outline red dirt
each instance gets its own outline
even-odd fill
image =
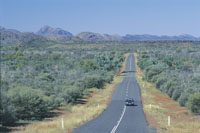
[[[148,123],[151,128],[155,128],[158,133],[160,132],[159,126],[155,119],[150,115],[146,112],[145,111],[145,116]]]
[[[191,117],[192,115],[189,110],[185,107],[181,107],[178,103],[169,97],[165,94],[154,93],[153,95],[155,96],[155,101],[159,102],[162,107],[168,110],[169,111],[165,114],[169,116],[170,116],[173,121],[180,122],[186,119],[190,120],[191,121],[195,120]]]

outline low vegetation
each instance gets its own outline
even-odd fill
[[[11,124],[16,121],[23,120],[40,120],[48,116],[51,111],[63,105],[68,104],[77,104],[82,97],[86,94],[89,88],[104,89],[104,84],[112,81],[115,74],[120,68],[124,59],[123,53],[119,52],[108,52],[102,53],[98,52],[96,53],[74,52],[58,51],[54,52],[48,51],[25,51],[21,49],[15,49],[15,51],[4,53],[2,54],[1,71],[1,104],[0,108],[1,124],[6,125]]]
[[[86,96],[86,95],[81,99],[86,102],[84,104],[68,105],[63,106],[57,110],[52,111],[55,113],[61,114],[57,117],[52,118],[48,118],[41,122],[33,123],[32,123],[27,126],[18,127],[16,132],[20,131],[22,133],[36,133],[34,132],[41,133],[51,133],[72,132],[74,128],[75,128],[92,119],[98,116],[101,112],[105,110],[109,103],[109,101],[116,86],[119,83],[123,80],[123,76],[115,76],[112,82],[110,83],[106,83],[104,87],[106,88],[104,89],[100,89],[94,88],[90,89],[90,95]],[[121,70],[121,72],[125,70],[125,62],[124,60]],[[62,127],[61,120],[63,119],[64,125],[63,130]],[[128,54],[126,54],[126,57],[128,57]]]
[[[160,90],[165,93],[174,100],[178,101],[181,106],[185,106],[189,108],[193,113],[199,114],[200,112],[200,59],[199,61],[200,57],[199,49],[195,49],[187,48],[189,49],[178,51],[172,51],[168,50],[162,51],[157,51],[139,52],[138,61],[138,65],[142,70],[144,73],[144,80],[154,83],[156,88]]]
[[[116,73],[118,73],[125,58],[124,53],[136,52],[139,53],[138,64],[144,73],[144,81],[148,81],[154,83],[158,89],[167,94],[182,105],[188,107],[194,114],[199,114],[199,82],[200,46],[198,41],[145,41],[123,42],[75,42],[51,41],[40,38],[21,42],[17,42],[13,44],[6,42],[1,46],[1,74],[0,85],[1,89],[0,108],[0,128],[8,128],[9,131],[12,131],[13,126],[23,124],[39,122],[43,120],[58,118],[59,128],[60,128],[60,116],[64,110],[73,115],[73,110],[79,108],[81,103],[88,107],[86,99],[90,98],[90,94],[99,94],[97,99],[101,97],[106,99],[107,97],[102,97],[101,93],[110,93],[106,86],[108,83],[112,83]],[[93,113],[87,120],[91,119],[94,115],[99,113]],[[106,107],[103,104],[98,111]],[[63,118],[68,120],[73,119],[68,115],[69,119]],[[59,113],[54,113],[56,109]],[[68,129],[66,124],[64,128]],[[91,106],[95,105],[92,102]],[[87,109],[83,108],[84,112]],[[96,101],[94,99],[90,101]]]
[[[141,69],[140,69],[138,65],[136,67],[137,72],[136,74],[137,80],[140,86],[142,91],[143,105],[147,120],[150,125],[151,126],[157,129],[157,132],[165,133],[189,133],[191,132],[200,133],[200,116],[196,115],[195,115],[185,107],[182,107],[175,101],[166,94],[162,92],[158,89],[156,89],[156,85],[154,85],[154,83],[149,82],[145,80],[144,79],[145,76]],[[170,127],[168,124],[168,116],[170,116]],[[137,58],[136,59],[136,64],[138,64],[139,63],[137,59],[139,56],[135,54]],[[195,96],[198,97],[200,96]]]

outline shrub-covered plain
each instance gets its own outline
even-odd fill
[[[63,105],[80,103],[84,95],[88,94],[90,88],[104,89],[104,83],[110,83],[115,75],[119,70],[124,60],[124,53],[136,52],[139,54],[138,61],[139,67],[143,70],[145,75],[144,80],[153,82],[158,89],[167,94],[172,98],[180,103],[181,106],[186,106],[195,113],[199,113],[200,74],[200,43],[193,41],[151,41],[119,42],[95,42],[97,43],[87,42],[75,43],[59,42],[36,39],[37,40],[26,41],[22,43],[14,44],[5,44],[1,46],[1,78],[0,83],[1,91],[0,112],[1,124],[6,125],[22,120],[40,120],[50,115],[52,110],[57,109]]]
[[[162,50],[158,50],[158,49],[142,51],[139,52],[138,61],[138,65],[144,72],[144,76],[145,74],[144,80],[146,80],[154,83],[156,88],[167,94],[173,99],[179,102],[180,105],[188,107],[193,113],[199,114],[200,112],[200,56],[200,50],[199,45],[193,45],[185,46],[181,45],[183,46],[179,46],[176,48],[170,48]]]
[[[33,47],[26,48],[22,47],[20,44],[16,50],[16,46],[12,47],[2,52],[1,63],[1,102],[0,111],[1,123],[5,125],[12,123],[19,120],[39,120],[44,118],[48,116],[50,111],[58,108],[64,104],[77,104],[82,97],[87,93],[89,88],[104,89],[104,84],[112,81],[115,73],[119,71],[122,64],[125,58],[122,52],[112,51],[98,52],[94,52],[84,51],[84,49],[75,48],[71,51],[67,50],[57,50],[45,49],[41,50],[36,48],[33,50],[29,50]]]

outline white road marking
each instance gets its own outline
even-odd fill
[[[123,111],[119,120],[117,123],[116,127],[115,125],[114,127],[111,132],[111,133],[115,133],[115,132],[117,129],[124,115],[126,110],[126,106],[124,106]]]
[[[130,64],[130,72],[131,70],[132,64],[131,60],[132,62],[132,57],[131,55]]]

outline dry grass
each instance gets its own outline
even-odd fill
[[[86,104],[81,104],[73,106],[69,106],[63,107],[63,110],[56,111],[59,112],[63,115],[61,115],[55,118],[51,118],[47,120],[47,119],[41,122],[32,123],[27,126],[18,128],[17,132],[24,133],[55,133],[72,132],[74,128],[75,128],[96,117],[108,106],[110,99],[115,88],[118,83],[122,82],[123,78],[122,76],[116,76],[111,84],[106,84],[105,87],[107,89],[99,90],[95,89],[91,89],[92,92],[91,97],[88,98]],[[124,62],[122,67],[120,73],[125,70],[125,62]],[[62,117],[64,121],[64,129],[62,129],[61,122]],[[129,54],[126,54],[126,60]],[[119,72],[118,75],[120,75]]]
[[[156,127],[157,131],[163,133],[200,133],[200,117],[198,116],[193,115],[188,109],[184,107],[180,107],[178,103],[170,98],[165,94],[160,92],[161,91],[157,90],[153,84],[142,80],[143,74],[139,67],[136,65],[136,69],[137,80],[140,85],[142,92],[144,111],[147,117],[148,123],[152,126]],[[168,116],[172,117],[171,118],[171,124],[172,125],[168,126]],[[136,57],[139,55],[135,54]],[[136,59],[136,63],[137,64],[137,59]]]

